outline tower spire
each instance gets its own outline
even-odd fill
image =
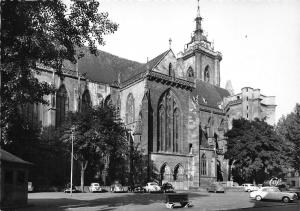
[[[197,17],[201,17],[200,14],[200,4],[199,0],[197,0],[198,4],[197,9]]]
[[[197,15],[195,19],[196,23],[196,27],[195,34],[197,38],[198,36],[198,40],[200,38],[203,32],[203,30],[201,24],[202,18],[200,14],[200,0],[197,0],[198,5],[197,6]]]

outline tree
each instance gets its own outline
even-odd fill
[[[289,166],[288,148],[279,136],[275,133],[274,128],[263,121],[257,119],[254,121],[250,121],[243,119],[236,120],[233,120],[233,127],[225,134],[228,138],[228,149],[224,156],[231,161],[229,162],[233,164],[233,171],[232,171],[234,178],[240,182],[253,181],[261,183],[266,179],[272,176],[280,176]]]
[[[53,126],[43,127],[41,134],[36,142],[37,145],[32,149],[37,149],[37,154],[33,161],[34,165],[30,173],[30,179],[35,185],[37,191],[39,187],[46,188],[56,186],[63,187],[69,179],[68,175],[70,167],[69,160],[69,155],[65,148],[65,144],[59,140],[60,136],[60,131]],[[27,153],[33,153],[31,150]],[[32,159],[32,154],[30,155],[31,159]]]
[[[133,183],[135,184],[139,184],[141,185],[147,183],[147,177],[145,177],[145,173],[147,173],[148,169],[148,155],[145,155],[140,149],[140,145],[138,144],[133,144],[133,147],[131,155],[132,163],[132,167]]]
[[[94,108],[90,108],[84,111],[73,112],[69,113],[66,122],[63,127],[63,134],[61,138],[67,145],[66,149],[70,151],[71,147],[71,143],[70,138],[72,134],[72,127],[76,128],[73,133],[74,137],[74,158],[79,162],[81,170],[81,188],[83,192],[85,172],[89,163],[98,163],[102,160],[105,166],[120,167],[120,160],[125,154],[124,152],[128,149],[126,136],[125,133],[126,130],[124,126],[121,122],[116,121],[116,113],[112,107],[104,106],[99,106]],[[109,164],[104,162],[110,162]],[[117,162],[112,161],[119,161]]]
[[[79,57],[83,55],[77,51],[87,43],[91,52],[96,54],[96,43],[103,45],[105,44],[103,36],[115,32],[119,26],[108,19],[108,13],[98,12],[99,2],[95,1],[71,1],[71,5],[69,11],[64,3],[60,0],[53,1],[1,1],[2,12],[1,15],[1,78],[2,82],[1,91],[1,127],[2,131],[1,138],[1,144],[2,146],[15,142],[22,141],[13,139],[10,135],[10,130],[17,121],[19,113],[19,107],[28,104],[40,103],[45,104],[49,103],[43,97],[52,93],[56,90],[52,85],[38,81],[34,74],[41,74],[36,68],[36,64],[39,63],[51,67],[60,75],[63,61],[68,60],[75,63]]]
[[[127,154],[129,147],[129,143],[127,137],[127,130],[124,125],[123,122],[118,119],[117,111],[113,106],[109,105],[104,105],[95,108],[95,117],[93,127],[95,137],[98,141],[101,151],[104,163],[104,167],[103,171],[108,172],[107,179],[104,174],[104,181],[102,181],[106,184],[115,180],[119,180],[125,182],[128,177],[128,159]]]
[[[295,169],[300,170],[300,104],[297,103],[294,109],[295,110],[286,116],[287,117],[284,116],[279,119],[276,129],[277,132],[284,140],[290,147],[291,151],[291,156],[293,160],[292,167]]]

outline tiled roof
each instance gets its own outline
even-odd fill
[[[145,64],[144,66],[146,66],[151,70],[156,67],[157,64],[167,55],[170,50],[171,52],[171,49],[170,49],[166,51],[154,58]]]
[[[0,149],[0,160],[5,162],[16,163],[24,164],[28,165],[32,165],[32,163],[25,161],[22,159],[2,149]]]
[[[90,53],[88,49],[84,48],[83,50],[85,54],[85,56],[79,60],[79,67],[78,65],[79,72],[86,75],[85,77],[93,81],[97,81],[97,82],[110,84],[118,80],[119,73],[121,73],[121,81],[127,80],[132,73],[139,67],[143,65],[137,62],[125,59],[108,53],[103,51],[98,50],[98,55],[96,56]],[[66,69],[75,70],[75,65],[67,61],[63,63]]]
[[[202,81],[197,81],[196,84],[196,89],[194,89],[192,94],[194,98],[198,96],[198,103],[201,105],[203,105],[219,109],[219,106],[222,101],[224,97],[226,97],[230,95],[228,91],[227,90],[210,84]]]
[[[167,50],[156,57],[147,62],[147,63],[140,66],[133,71],[132,72],[129,76],[128,74],[128,79],[129,79],[135,75],[139,74],[143,72],[146,72],[148,69],[151,70],[156,67],[157,63],[158,65],[160,61],[167,55],[170,50]]]

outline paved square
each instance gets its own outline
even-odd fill
[[[80,210],[97,211],[101,210],[106,211],[112,210],[123,211],[131,210],[135,211],[140,210],[144,211],[157,210],[169,210],[164,205],[165,198],[165,194],[155,194],[113,193],[108,192],[106,193],[74,193],[73,195],[57,192],[50,193],[30,193],[28,202],[32,206],[25,208],[17,209],[21,211],[47,211],[51,210],[66,211],[70,210],[75,211]],[[250,210],[246,208],[251,208],[256,211],[264,210],[268,210],[272,211],[275,210],[296,211],[300,211],[300,202],[299,200],[295,202],[287,204],[280,202],[275,202],[263,201],[257,202],[249,199],[249,193],[243,192],[226,192],[225,194],[219,193],[193,192],[189,192],[189,198],[193,205],[191,208],[182,208],[182,209],[191,211],[196,210],[200,211],[221,210]]]

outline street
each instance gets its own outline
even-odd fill
[[[105,211],[116,210],[141,210],[145,211],[156,210],[168,210],[165,206],[164,201],[166,197],[162,194],[156,194],[112,193],[109,192],[105,193],[74,193],[73,195],[57,192],[52,192],[50,193],[30,193],[28,202],[30,206],[25,208],[17,209],[21,211],[43,211],[56,210],[60,211],[71,210],[84,210],[95,211],[101,210]],[[189,192],[189,198],[193,205],[191,208],[182,208],[185,209],[202,211],[219,210],[236,210],[275,211],[283,210],[288,211],[300,211],[300,201],[285,204],[281,202],[267,201],[261,201],[259,202],[249,199],[249,193],[243,192],[226,192],[225,194],[219,193],[193,192]],[[174,207],[179,209],[179,206]]]

